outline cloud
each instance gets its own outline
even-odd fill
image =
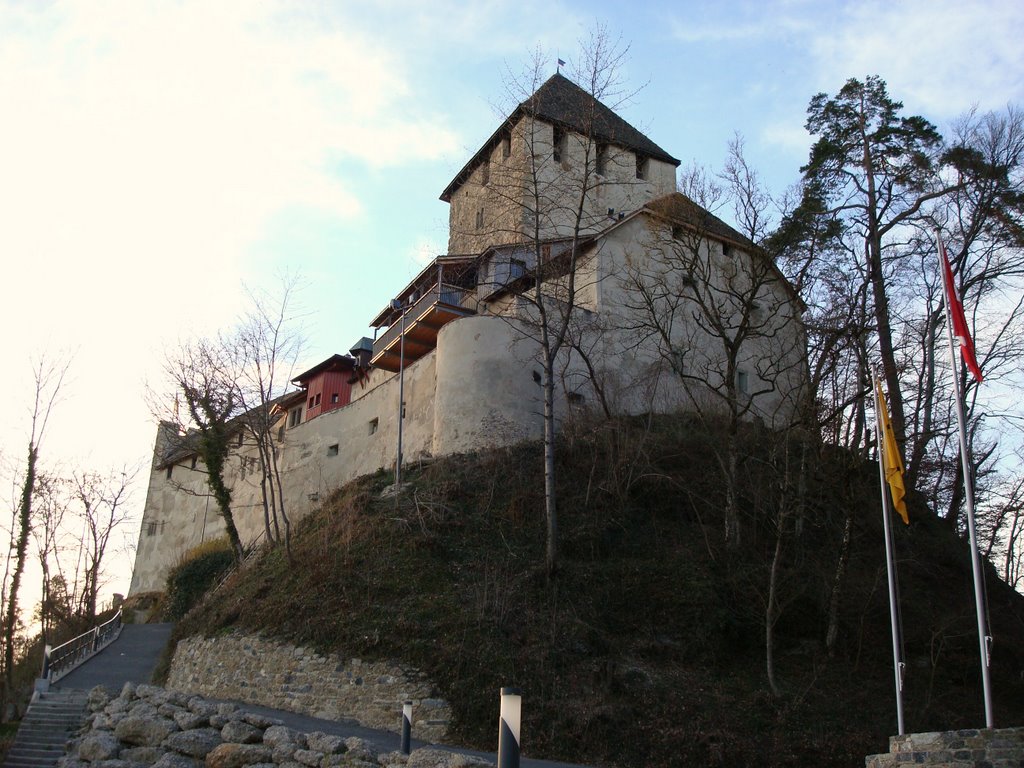
[[[0,322],[9,329],[3,351],[6,360],[25,365],[32,354],[55,347],[76,349],[75,406],[65,411],[74,424],[64,446],[71,453],[88,453],[85,441],[97,419],[130,418],[149,437],[144,414],[136,406],[138,379],[151,375],[163,344],[191,332],[212,333],[238,314],[241,276],[250,273],[254,251],[281,212],[308,211],[327,221],[352,222],[367,216],[362,195],[363,176],[385,168],[431,162],[461,146],[442,109],[412,84],[417,74],[398,39],[383,45],[378,35],[348,22],[341,9],[326,5],[239,1],[152,3],[69,0],[55,4],[0,3],[0,169],[0,253],[4,254],[7,294],[0,308]],[[6,401],[22,403],[24,393],[2,387]],[[103,446],[109,456],[125,455],[125,443]]]
[[[871,0],[845,4],[830,25],[820,27],[809,43],[823,89],[835,92],[847,78],[878,74],[886,80],[894,97],[906,102],[909,110],[918,111],[938,121],[960,114],[976,102],[982,109],[997,109],[1024,96],[1024,51],[1019,42],[1024,23],[1024,5],[1014,0],[998,0],[981,5],[943,0],[908,0],[899,4]]]
[[[806,156],[812,142],[810,136],[803,126],[789,121],[779,121],[766,124],[761,127],[759,135],[761,141],[768,145],[781,148],[798,156]]]

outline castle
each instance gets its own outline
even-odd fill
[[[537,307],[531,296],[541,295],[571,327],[558,361],[555,412],[560,423],[603,415],[722,409],[774,425],[784,423],[794,411],[807,377],[802,303],[782,274],[748,239],[676,190],[676,159],[568,79],[556,73],[512,112],[440,194],[450,207],[449,247],[391,299],[370,323],[377,335],[359,339],[347,355],[335,355],[294,379],[299,389],[277,401],[274,440],[283,493],[292,523],[316,506],[328,491],[360,475],[395,466],[400,425],[405,461],[454,454],[538,438],[542,431]],[[129,594],[162,590],[167,573],[184,551],[223,532],[201,462],[172,424],[160,423]],[[244,543],[257,543],[265,531],[259,456],[241,432],[225,477],[232,490],[234,519]]]

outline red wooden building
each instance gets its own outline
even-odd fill
[[[317,416],[348,404],[351,399],[351,388],[356,364],[356,360],[349,356],[336,354],[296,377],[293,382],[305,390],[305,413],[303,421],[308,421]]]

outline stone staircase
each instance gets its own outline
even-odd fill
[[[40,693],[29,707],[20,725],[16,738],[7,755],[4,764],[5,768],[54,768],[59,758],[64,755],[67,741],[75,736],[83,723],[87,705],[88,693],[80,690],[51,690],[45,693]]]

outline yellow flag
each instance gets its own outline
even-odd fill
[[[909,525],[909,518],[905,501],[906,492],[903,477],[904,469],[901,457],[889,417],[887,404],[880,382],[877,378],[875,384],[877,401],[879,410],[878,421],[882,434],[881,446],[882,452],[880,459],[883,463],[886,480],[889,486],[894,507],[902,518],[905,524]]]

